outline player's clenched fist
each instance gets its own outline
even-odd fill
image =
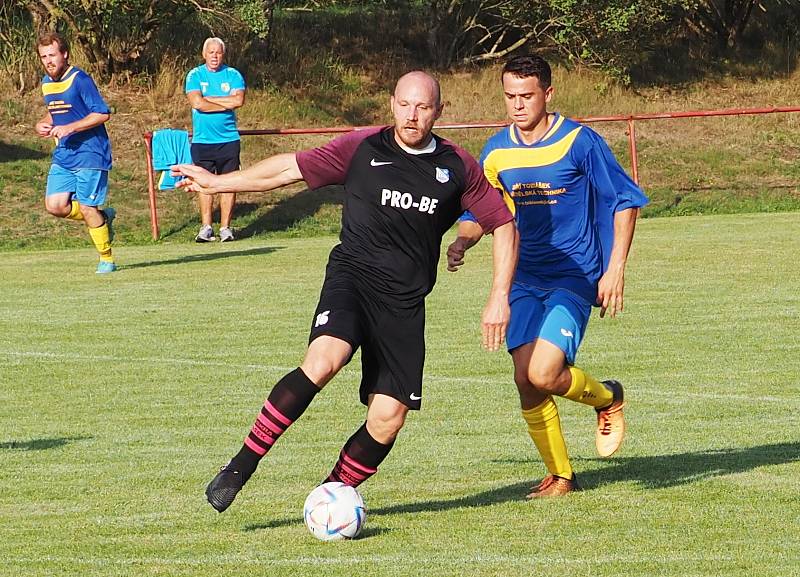
[[[38,122],[35,127],[35,130],[38,135],[42,137],[46,137],[50,136],[50,132],[53,127],[51,123],[47,122]]]

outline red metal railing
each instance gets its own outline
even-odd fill
[[[637,147],[636,142],[635,121],[722,116],[734,116],[800,112],[800,105],[790,107],[740,108],[659,113],[586,117],[574,119],[582,123],[613,122],[626,122],[628,126],[627,133],[630,147],[632,179],[639,184]],[[241,136],[261,135],[336,134],[371,128],[367,126],[347,126],[344,127],[270,129],[239,130]],[[157,241],[160,233],[157,214],[155,181],[152,160],[152,132],[146,132],[144,136],[146,152],[152,238]],[[498,128],[509,125],[507,121],[495,122],[440,124],[435,125],[435,130],[450,129],[465,129]]]

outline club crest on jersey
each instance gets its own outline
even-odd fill
[[[450,178],[450,173],[449,169],[436,167],[436,180],[441,183],[447,183]]]
[[[226,82],[224,82],[220,84],[222,91],[227,92],[231,91],[230,90],[230,84]]]

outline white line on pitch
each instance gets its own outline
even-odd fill
[[[305,556],[293,558],[281,559],[235,555],[206,555],[189,558],[142,557],[130,558],[46,556],[31,558],[7,556],[0,556],[4,563],[28,564],[39,565],[46,563],[71,564],[81,566],[109,566],[134,564],[144,567],[150,564],[174,566],[241,565],[274,566],[318,566],[323,565],[336,566],[359,565],[364,563],[393,565],[400,562],[408,564],[414,558],[409,558],[407,554],[399,555],[372,555],[339,557]],[[657,554],[600,556],[593,558],[571,558],[560,556],[536,555],[514,555],[480,554],[461,556],[456,555],[444,556],[437,554],[436,559],[431,565],[444,567],[455,566],[461,567],[466,563],[503,563],[522,564],[526,566],[558,563],[572,565],[603,565],[608,563],[639,564],[650,564],[654,563],[671,564],[690,562],[729,562],[741,561],[735,557],[720,555],[698,555],[684,554],[662,555]]]
[[[4,351],[0,350],[0,354],[10,357],[84,361],[100,361],[183,365],[205,367],[216,367],[235,368],[243,370],[255,370],[273,373],[285,373],[292,370],[297,366],[283,366],[259,364],[239,364],[228,362],[181,358],[159,357],[124,357],[109,355],[85,355],[29,351]],[[681,391],[679,396],[713,400],[780,403],[793,405],[800,404],[800,399],[794,398],[785,398],[767,395],[721,394],[706,392],[698,393]],[[427,374],[423,377],[425,381],[440,382],[494,384],[500,385],[511,382],[511,376],[507,379],[496,379],[476,377],[447,376]],[[647,390],[648,395],[658,397],[675,397],[676,391]],[[344,370],[357,371],[357,367]]]

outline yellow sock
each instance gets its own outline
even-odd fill
[[[574,367],[570,367],[570,372],[572,376],[572,383],[569,389],[563,396],[568,399],[595,407],[595,408],[608,406],[613,400],[613,393],[604,385],[596,380],[581,369]]]
[[[84,219],[82,214],[80,210],[80,204],[75,200],[71,200],[71,208],[70,212],[66,217],[67,219],[77,221],[83,221]]]
[[[551,474],[570,479],[574,476],[562,431],[557,407],[551,395],[543,403],[531,409],[521,411],[528,426],[528,431],[548,470]]]
[[[100,260],[110,262],[114,262],[112,254],[111,246],[108,227],[105,222],[102,226],[94,228],[88,228],[91,239],[100,256]]]

